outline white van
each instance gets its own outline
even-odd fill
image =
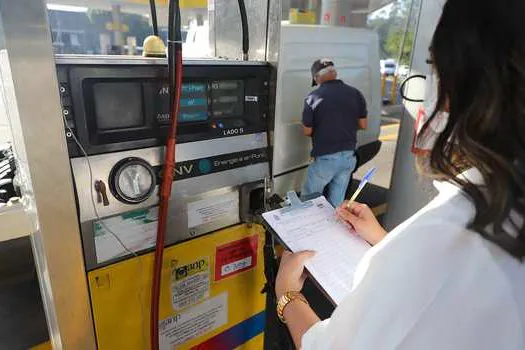
[[[396,61],[392,59],[388,59],[384,60],[380,60],[380,71],[381,75],[383,75],[392,76],[396,74],[397,66]]]
[[[186,37],[183,43],[183,56],[187,58],[208,58],[212,56],[209,40],[209,28],[207,20],[204,25],[200,26],[194,26],[187,30]]]
[[[379,47],[377,35],[374,31],[358,28],[298,25],[290,25],[285,22],[281,27],[281,32],[276,97],[274,134],[273,139],[273,173],[275,193],[284,196],[288,190],[300,191],[306,175],[306,169],[310,161],[311,139],[303,135],[302,114],[305,98],[311,90],[311,65],[318,58],[328,58],[334,61],[340,79],[360,90],[366,98],[368,110],[368,128],[358,132],[358,147],[357,152],[359,165],[362,165],[377,155],[381,145],[379,139],[381,116],[380,75],[378,70],[379,62]]]
[[[212,52],[209,41],[209,28],[208,23],[206,20],[203,26],[192,26],[189,28],[185,28],[181,29],[182,38],[183,42],[183,58],[208,58],[212,57]],[[162,37],[167,44],[168,29],[164,29],[162,32]],[[168,53],[168,49],[166,45],[166,56]]]

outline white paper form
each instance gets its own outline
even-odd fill
[[[337,306],[351,290],[355,269],[364,255],[370,248],[369,244],[350,232],[346,226],[338,220],[334,209],[325,197],[319,197],[311,201],[313,205],[309,207],[296,209],[289,211],[276,210],[262,214],[264,218],[287,247],[293,252],[298,252],[306,250],[313,250],[317,252],[315,256],[307,262],[306,267],[310,274],[324,290]]]

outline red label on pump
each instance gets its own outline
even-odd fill
[[[215,275],[215,282],[220,280],[254,268],[257,264],[258,235],[252,236],[220,246],[216,248]]]
[[[331,14],[329,13],[325,13],[324,16],[324,20],[328,22],[328,20],[329,22],[331,18]]]
[[[342,24],[346,24],[346,16],[340,16],[339,23]]]

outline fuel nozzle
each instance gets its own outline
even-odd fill
[[[143,45],[143,57],[157,57],[162,58],[166,57],[166,48],[164,43],[162,39],[158,36],[154,35],[150,35],[144,40]]]
[[[147,36],[143,43],[143,57],[158,57],[162,58],[166,57],[166,49],[165,45],[163,41],[159,36],[157,19],[157,13],[155,4],[155,0],[149,0],[152,23],[153,35]]]

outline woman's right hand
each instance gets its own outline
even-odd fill
[[[348,202],[346,200],[341,206],[337,208],[337,215],[343,220],[352,226],[358,235],[372,245],[379,243],[387,234],[386,230],[380,225],[372,211],[367,205],[355,202],[351,203],[349,209],[347,206]]]

